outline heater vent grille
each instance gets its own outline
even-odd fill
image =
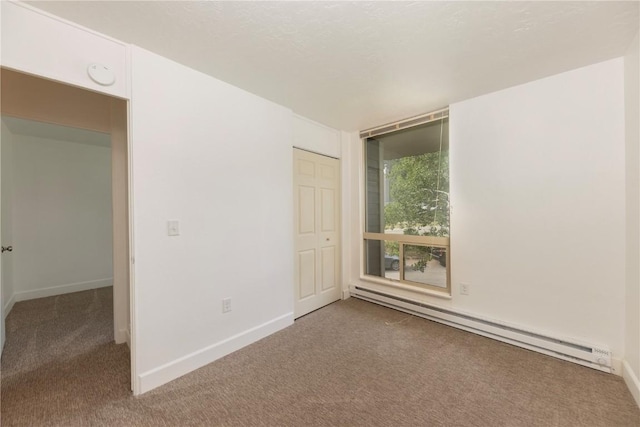
[[[611,372],[611,353],[606,346],[596,346],[562,339],[490,319],[483,318],[427,304],[417,302],[361,287],[356,287],[352,294],[355,297],[409,313],[451,326],[508,343],[606,372]]]

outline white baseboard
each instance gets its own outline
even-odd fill
[[[126,343],[130,350],[131,346],[131,343],[130,334],[128,329],[121,329],[115,332],[114,340],[116,344],[124,344]]]
[[[626,384],[635,400],[636,404],[640,407],[640,381],[629,365],[626,360],[622,362],[622,376]]]
[[[12,294],[7,303],[4,305],[3,309],[3,313],[5,320],[7,316],[12,309],[16,301],[15,294]]]
[[[51,287],[19,292],[14,293],[15,301],[17,302],[34,299],[70,293],[111,286],[113,285],[113,278],[104,278],[106,279],[101,279],[77,283],[68,284]]]
[[[342,294],[342,300],[346,300],[346,299],[350,298],[351,294],[350,289],[343,289]]]
[[[115,332],[114,340],[116,344],[120,344],[127,343],[127,339],[128,331],[125,329],[121,329],[116,331]]]
[[[138,375],[136,389],[142,394],[182,376],[261,339],[293,324],[295,314],[291,312],[228,338],[158,367]]]

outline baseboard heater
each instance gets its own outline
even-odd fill
[[[509,325],[493,320],[484,319],[439,307],[417,302],[357,286],[351,290],[351,295],[357,298],[381,305],[464,330],[480,335],[578,364],[609,373],[612,373],[611,351],[605,346],[594,346],[583,343],[571,342]]]

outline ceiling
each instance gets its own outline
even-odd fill
[[[33,1],[32,5],[123,41],[135,44],[292,109],[296,113],[338,129],[351,131],[364,129],[438,109],[451,103],[623,55],[638,31],[639,9],[638,2],[346,2],[247,2],[179,1],[167,2]]]

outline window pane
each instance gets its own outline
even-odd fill
[[[435,236],[449,236],[449,190],[448,119],[423,125],[373,138],[368,138],[365,145],[366,157],[366,231],[376,233],[390,233]]]
[[[437,247],[410,245],[405,244],[403,247],[404,280],[443,288],[447,288],[447,267],[446,269],[447,258],[446,249]]]
[[[365,274],[390,279],[399,280],[400,261],[399,254],[399,246],[398,242],[373,240],[365,240]]]

